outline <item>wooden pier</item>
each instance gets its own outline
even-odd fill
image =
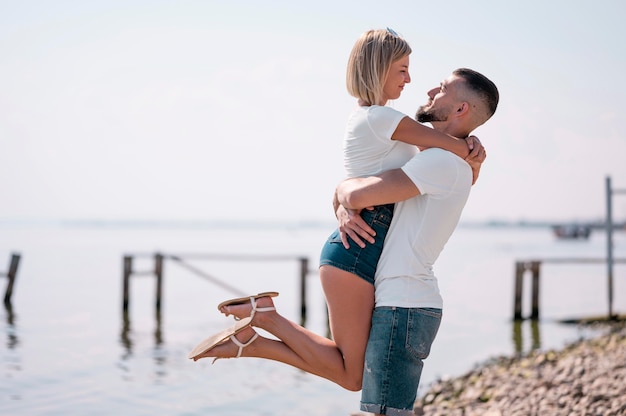
[[[531,273],[531,312],[529,318],[532,320],[539,320],[539,301],[540,271],[542,263],[595,263],[606,264],[607,268],[607,290],[608,310],[607,319],[615,319],[616,316],[613,310],[613,286],[614,274],[613,269],[615,263],[626,263],[626,259],[614,259],[614,252],[613,235],[614,229],[612,209],[613,203],[613,196],[619,194],[626,194],[626,189],[615,189],[612,185],[611,176],[606,176],[605,181],[606,207],[606,218],[605,225],[607,254],[605,258],[560,258],[538,259],[519,261],[515,263],[514,304],[513,317],[514,321],[523,320],[522,309],[522,298],[524,282],[524,275],[527,271]]]
[[[176,262],[180,266],[239,297],[246,296],[250,294],[240,289],[230,285],[190,264],[185,260],[216,260],[239,261],[297,261],[300,265],[298,277],[300,282],[300,304],[301,326],[305,326],[307,316],[306,289],[306,277],[313,272],[309,270],[309,261],[307,257],[299,256],[263,255],[204,254],[167,254],[159,253],[145,254],[128,254],[123,257],[123,311],[125,319],[127,319],[130,299],[130,276],[150,275],[156,277],[155,304],[156,315],[159,319],[162,304],[163,270],[164,261],[168,260]],[[153,257],[155,266],[150,270],[135,270],[133,266],[136,257]]]
[[[608,259],[602,258],[546,258],[544,259],[536,259],[520,261],[516,261],[515,268],[514,297],[513,319],[517,321],[526,319],[539,320],[540,310],[539,302],[541,266],[546,263],[561,264],[572,264],[576,263],[595,264],[606,264]],[[530,272],[531,286],[531,308],[530,315],[525,319],[522,312],[522,302],[524,283],[524,275]],[[610,286],[608,299],[609,303],[609,318],[613,314],[611,305],[612,297],[611,287]],[[626,258],[612,259],[613,263],[626,263]]]

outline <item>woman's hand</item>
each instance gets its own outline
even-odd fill
[[[466,139],[469,147],[473,149],[465,160],[470,166],[472,169],[473,178],[472,185],[475,184],[478,178],[482,164],[486,158],[486,151],[476,136],[470,136]]]
[[[477,136],[470,136],[466,138],[467,145],[470,150],[469,155],[464,159],[469,163],[470,161],[479,163],[483,163],[486,158],[486,151]]]
[[[364,240],[370,243],[374,243],[375,231],[361,218],[360,214],[361,210],[357,210],[347,209],[339,204],[336,213],[339,225],[339,230],[342,242],[346,249],[350,248],[348,237],[363,249],[365,245]],[[372,209],[371,207],[366,209]]]

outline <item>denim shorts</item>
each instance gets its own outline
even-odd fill
[[[386,236],[390,226],[395,204],[387,204],[385,205],[377,206],[372,210],[363,210],[360,215],[366,223],[376,232],[374,244],[366,243],[365,249],[360,247],[354,242],[350,240],[350,248],[346,249],[343,245],[340,236],[338,228],[332,233],[323,246],[320,257],[320,266],[325,265],[330,265],[354,274],[374,285],[374,277],[377,264],[382,252],[384,240]]]
[[[372,325],[366,351],[360,409],[372,413],[397,416],[414,415],[413,410],[423,366],[423,361],[429,354],[442,318],[442,310],[433,308],[376,307],[372,317]]]

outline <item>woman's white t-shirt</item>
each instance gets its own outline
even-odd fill
[[[363,177],[375,175],[384,171],[401,167],[418,152],[417,147],[391,138],[399,123],[406,115],[390,107],[373,105],[368,107],[358,107],[351,113],[347,125],[344,138],[344,166],[348,177]]]

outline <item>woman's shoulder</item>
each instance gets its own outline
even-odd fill
[[[404,115],[405,114],[389,106],[371,105],[373,106],[365,107],[361,107],[368,110],[365,110],[369,112],[372,113],[383,113],[400,114]]]
[[[364,107],[364,111],[366,112],[366,118],[373,120],[394,120],[398,121],[407,115],[391,107],[385,106],[373,105],[375,106]]]

